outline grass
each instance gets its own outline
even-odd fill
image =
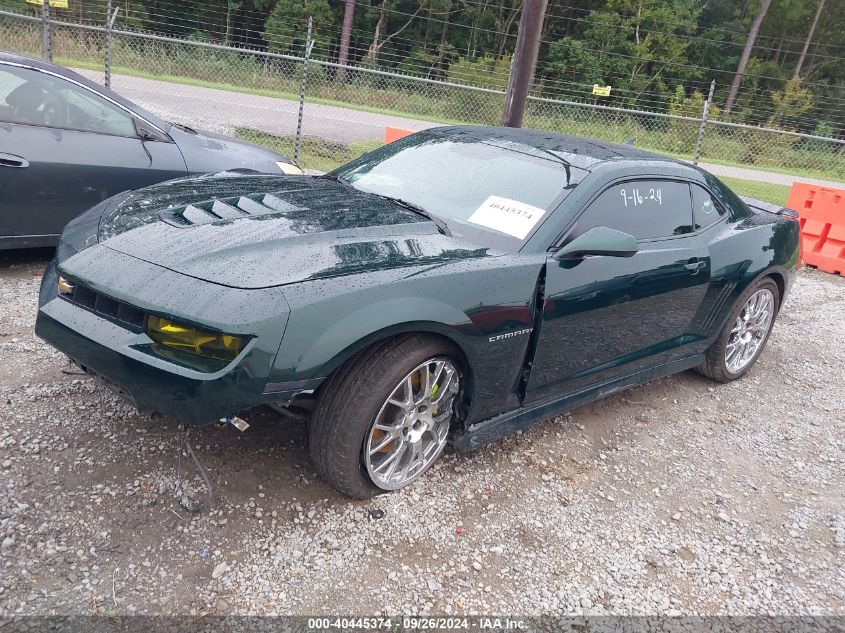
[[[759,199],[785,207],[790,190],[790,186],[777,184],[760,182],[728,177],[721,177],[719,178],[738,194],[748,196]]]
[[[821,146],[792,137],[753,130],[728,130],[709,128],[705,134],[700,161],[748,169],[845,182],[845,151],[829,146]],[[587,114],[576,108],[562,109],[559,113],[533,112],[534,104],[529,103],[525,121],[525,126],[601,139],[619,143],[631,142],[636,147],[691,161],[695,146],[697,127],[686,122],[656,122],[646,125],[635,115]]]
[[[361,141],[348,144],[334,141],[328,141],[322,138],[305,136],[302,140],[302,151],[299,163],[304,168],[327,172],[354,159],[363,154],[382,146],[382,141]],[[238,138],[273,150],[292,158],[295,154],[295,137],[291,136],[283,137],[246,127],[236,127],[235,133]]]
[[[838,181],[845,181],[845,174],[834,170],[818,169],[810,169],[795,167],[789,168],[773,165],[760,165],[734,161],[720,157],[703,155],[699,160],[699,164],[704,163],[761,171],[799,177],[804,176],[814,178]],[[661,151],[662,154],[690,162],[693,160],[693,154]],[[738,181],[743,179],[734,179]]]

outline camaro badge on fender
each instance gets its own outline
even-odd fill
[[[510,338],[522,335],[532,332],[533,328],[525,328],[527,329],[518,330],[511,332],[495,336],[490,337],[488,342],[495,342],[501,340]]]

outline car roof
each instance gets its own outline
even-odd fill
[[[65,67],[26,55],[3,50],[0,50],[0,65],[4,63],[15,64],[51,73],[78,83],[112,100],[151,123],[163,131],[167,132],[171,125],[151,113],[100,84],[90,80],[74,71]]]
[[[575,166],[588,170],[599,163],[607,161],[660,161],[684,167],[693,168],[688,163],[656,153],[640,149],[630,144],[619,144],[595,139],[535,129],[469,125],[471,126],[449,126],[433,128],[425,131],[432,134],[454,136],[477,142],[494,140],[506,143],[517,143],[535,148],[541,151],[550,151],[563,157]]]

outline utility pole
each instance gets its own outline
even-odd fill
[[[521,127],[529,89],[532,83],[538,55],[544,17],[548,0],[524,0],[516,45],[511,66],[502,119],[502,125],[512,127]]]

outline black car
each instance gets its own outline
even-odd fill
[[[0,51],[0,249],[54,245],[67,222],[90,207],[117,193],[184,176],[238,169],[279,174],[302,173],[290,159],[269,150],[223,136],[198,132],[190,128],[166,122],[116,94],[70,70],[32,58]]]

